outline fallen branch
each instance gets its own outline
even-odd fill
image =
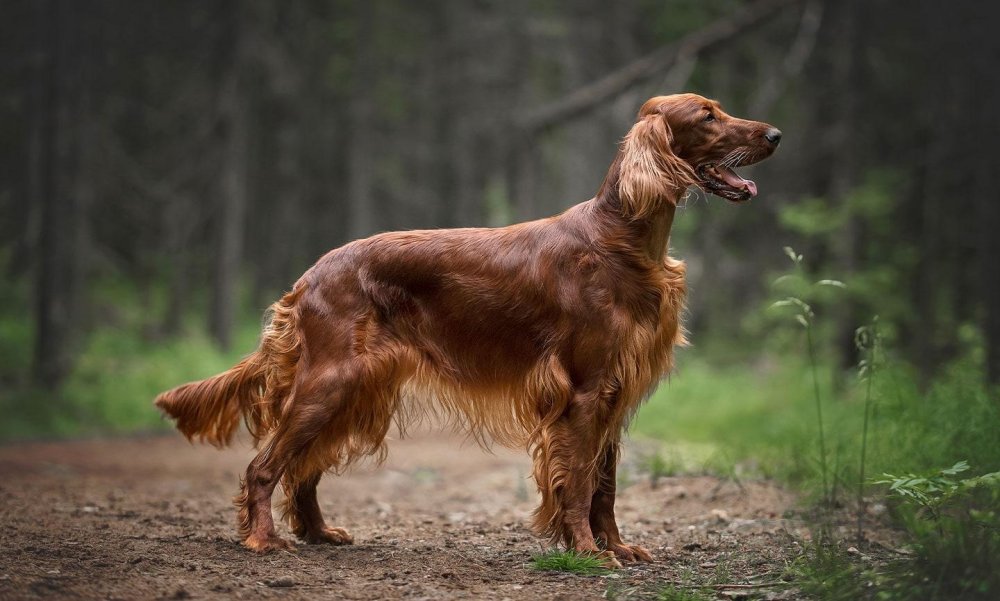
[[[783,581],[771,581],[767,582],[746,584],[732,583],[704,584],[695,584],[673,580],[666,580],[661,582],[680,588],[695,589],[713,589],[717,590],[732,589],[746,589],[769,588],[781,585],[786,586],[790,583]]]
[[[592,83],[586,85],[556,100],[528,111],[516,118],[516,125],[530,133],[549,128],[581,115],[632,86],[668,69],[681,57],[692,57],[715,50],[734,37],[751,29],[777,10],[802,0],[759,0],[725,18],[716,21],[652,52]]]
[[[788,585],[789,583],[782,581],[772,581],[768,582],[747,584],[739,584],[735,583],[729,584],[721,584],[705,585],[705,588],[722,589],[745,589],[768,588],[783,585]]]

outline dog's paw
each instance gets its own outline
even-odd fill
[[[623,567],[622,563],[618,559],[615,553],[609,550],[607,550],[592,554],[598,559],[599,559],[604,566],[609,569],[619,569]]]
[[[264,554],[274,551],[294,551],[294,547],[290,542],[275,535],[265,536],[259,536],[253,534],[243,541],[243,545],[249,549],[257,553]]]
[[[614,553],[608,550],[602,550],[592,541],[588,543],[579,543],[568,549],[578,555],[591,557],[597,559],[603,567],[610,569],[618,569],[623,567],[616,557]]]
[[[351,534],[343,528],[335,527],[327,527],[318,532],[306,534],[305,540],[310,543],[317,544],[349,545],[353,544],[354,540]]]
[[[620,544],[611,544],[607,546],[607,552],[613,553],[616,558],[624,562],[652,562],[652,556],[649,551],[642,547],[637,545],[629,545],[622,543]]]

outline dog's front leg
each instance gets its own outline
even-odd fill
[[[596,458],[600,439],[593,412],[594,403],[578,403],[575,398],[564,415],[543,429],[534,452],[535,466],[534,476],[543,500],[535,515],[535,530],[562,542],[571,550],[604,558],[609,565],[620,566],[613,551],[602,551],[595,542],[590,519],[592,502],[597,486]]]
[[[652,561],[652,555],[644,548],[637,545],[628,545],[623,542],[617,526],[614,509],[616,493],[616,470],[619,457],[620,444],[617,440],[608,444],[602,453],[598,466],[597,488],[594,493],[590,511],[590,526],[595,537],[603,541],[606,550],[612,552],[620,561]]]

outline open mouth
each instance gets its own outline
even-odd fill
[[[697,172],[701,180],[698,184],[706,191],[733,202],[746,202],[757,195],[757,185],[751,180],[745,179],[739,175],[730,166],[719,164],[707,163],[698,167]]]

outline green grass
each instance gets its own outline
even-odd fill
[[[808,544],[805,549],[805,553],[789,566],[787,575],[794,579],[795,584],[807,598],[818,599],[826,601],[858,601],[875,598],[881,578],[874,570],[862,566],[837,545],[823,544]]]
[[[761,476],[798,480],[811,471],[801,462],[801,447],[811,442],[815,425],[814,407],[810,404],[812,382],[804,366],[761,361],[758,365],[720,364],[691,352],[684,352],[678,359],[678,371],[662,384],[640,411],[631,428],[632,436],[663,441],[666,445],[666,453],[690,471],[731,472],[735,466]]]
[[[801,359],[757,359],[754,364],[720,363],[687,351],[678,358],[679,370],[659,387],[634,420],[631,430],[633,437],[661,441],[668,456],[680,456],[687,471],[726,472],[776,478],[809,493],[817,493],[821,486],[815,410],[809,368]],[[875,378],[866,473],[876,475],[886,471],[928,471],[966,459],[979,474],[1000,469],[1000,443],[996,434],[1000,426],[1000,397],[983,386],[980,369],[968,359],[951,364],[922,392],[912,371],[904,365],[885,368]],[[864,406],[863,387],[849,383],[841,392],[834,392],[832,369],[820,366],[820,380],[831,465],[837,466],[833,486],[844,499],[856,485],[860,459]]]
[[[611,574],[611,572],[602,560],[596,557],[571,551],[552,550],[531,557],[531,567],[540,571],[556,571],[588,576]]]

